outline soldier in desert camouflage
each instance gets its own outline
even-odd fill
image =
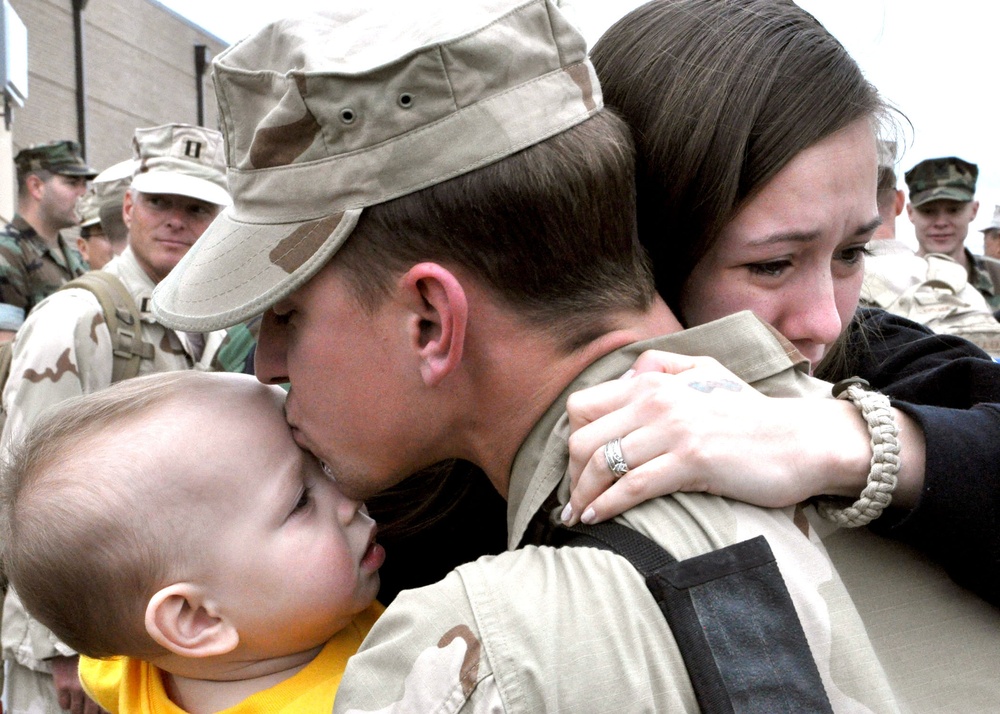
[[[213,369],[213,357],[223,341],[224,332],[179,332],[163,326],[148,311],[152,290],[190,249],[223,206],[231,202],[226,187],[221,133],[180,123],[136,130],[134,142],[136,173],[124,198],[124,217],[129,230],[129,247],[103,268],[124,286],[142,317],[129,347],[141,355],[139,374],[187,369]],[[11,373],[2,394],[2,405],[7,417],[0,443],[2,449],[25,432],[44,409],[67,398],[105,388],[112,382],[112,339],[96,296],[83,288],[74,288],[53,293],[32,311],[14,340]],[[2,635],[3,655],[8,667],[7,694],[10,713],[25,714],[96,711],[96,706],[82,693],[77,676],[77,654],[24,611],[15,591],[9,591],[5,602]]]
[[[175,329],[214,330],[264,312],[256,361],[259,380],[292,383],[286,410],[298,443],[321,457],[346,493],[368,496],[437,461],[461,457],[477,463],[508,502],[508,554],[467,564],[433,586],[404,592],[391,604],[345,672],[335,711],[576,712],[697,710],[697,702],[677,641],[636,568],[612,553],[592,548],[540,548],[568,498],[566,394],[622,374],[645,348],[714,355],[744,366],[740,376],[772,394],[829,394],[829,388],[808,378],[803,359],[781,336],[746,312],[686,332],[658,296],[635,232],[634,157],[628,131],[604,105],[583,37],[550,0],[462,1],[405,6],[370,2],[271,25],[216,58],[215,73],[235,204],[220,215],[185,260],[154,291],[154,311]],[[764,510],[699,493],[654,500],[625,514],[627,523],[686,559],[764,533],[772,545],[814,655],[804,657],[837,709],[893,711],[893,697],[850,597],[798,509]],[[732,374],[719,381],[709,368],[715,394],[748,387]],[[779,667],[782,678],[798,679],[800,670]]]
[[[79,211],[81,215],[80,234],[77,240],[78,249],[92,269],[100,269],[115,256],[123,252],[128,242],[128,230],[123,221],[122,210],[125,194],[130,186],[135,164],[131,159],[114,165],[97,175],[79,205]]]
[[[979,229],[983,233],[984,247],[984,256],[996,260],[1000,260],[1000,205],[996,205],[990,222],[985,228]]]

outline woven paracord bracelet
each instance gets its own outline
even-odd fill
[[[888,398],[882,394],[864,389],[861,385],[869,386],[866,381],[857,378],[836,383],[833,388],[834,397],[848,399],[859,408],[866,423],[871,439],[872,455],[867,484],[858,500],[846,508],[839,508],[834,502],[827,500],[817,500],[817,511],[824,518],[844,527],[857,527],[866,525],[879,516],[889,504],[897,484],[897,476],[900,466],[898,435],[899,430]]]

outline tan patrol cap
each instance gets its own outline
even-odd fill
[[[93,186],[91,186],[84,195],[79,198],[77,202],[77,211],[80,217],[79,228],[88,228],[100,224],[100,213],[98,200]]]
[[[996,205],[991,222],[983,228],[979,229],[980,231],[985,233],[991,231],[1000,230],[1000,205]]]
[[[603,106],[596,75],[587,57],[585,40],[551,0],[439,0],[405,3],[382,0],[354,0],[310,16],[280,20],[219,54],[214,61],[214,79],[226,141],[229,185],[235,201],[213,223],[153,294],[153,309],[161,323],[180,330],[205,331],[232,325],[258,314],[308,281],[346,241],[364,208],[402,196],[497,161],[586,120]]]
[[[124,197],[131,184],[132,177],[138,164],[134,159],[128,159],[117,163],[103,170],[93,179],[92,184],[98,206],[100,223],[106,235],[113,240],[123,239],[127,234],[127,228],[124,224],[122,213]]]
[[[133,139],[133,152],[136,163],[131,187],[143,193],[182,195],[222,206],[231,205],[231,199],[227,187],[222,134],[218,131],[188,124],[175,123],[153,127],[136,129]]]
[[[880,169],[883,168],[894,169],[897,157],[898,145],[896,141],[883,139],[879,139],[877,144],[878,156],[878,165]]]

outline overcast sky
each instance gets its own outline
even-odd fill
[[[989,223],[995,204],[1000,204],[1000,156],[998,150],[998,118],[1000,114],[1000,94],[996,53],[997,35],[1000,30],[1000,4],[991,0],[950,0],[945,3],[918,3],[911,0],[797,0],[801,6],[813,14],[841,41],[885,97],[908,117],[914,128],[903,136],[905,147],[897,169],[903,189],[902,173],[924,158],[955,155],[978,164],[981,171],[976,195],[981,204],[968,244],[975,252],[981,252],[981,235],[976,229]],[[277,17],[327,5],[330,0],[158,0],[163,4],[227,42],[234,42]],[[609,24],[639,4],[641,0],[566,0],[573,8],[584,33],[592,43]],[[912,229],[904,214],[897,223],[897,233],[913,245]]]

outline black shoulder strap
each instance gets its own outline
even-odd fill
[[[766,539],[761,536],[684,561],[677,561],[656,542],[636,531],[614,521],[591,526],[576,526],[563,545],[600,547],[626,557],[646,579],[646,584],[665,617],[678,644],[702,711],[708,713],[832,712],[832,708],[788,591]]]

